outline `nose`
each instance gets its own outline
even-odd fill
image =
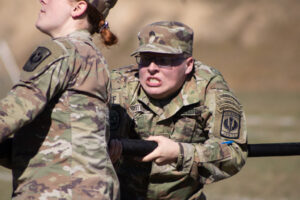
[[[151,62],[148,67],[149,68],[147,68],[149,73],[152,74],[154,74],[160,71],[158,70],[160,69],[158,65],[157,67],[157,64],[154,62]]]

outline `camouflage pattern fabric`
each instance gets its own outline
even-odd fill
[[[192,55],[193,49],[193,30],[184,24],[180,22],[172,21],[162,21],[160,22],[156,22],[148,25],[143,28],[138,34],[139,46],[132,55],[135,55],[139,53],[151,52],[153,53],[176,54],[182,54],[184,53],[188,55]]]
[[[85,0],[89,3],[96,8],[99,12],[104,18],[105,19],[109,13],[109,10],[114,7],[117,1],[118,0]]]
[[[139,163],[129,156],[125,157],[120,162],[117,170],[121,187],[121,199],[166,199],[179,200],[186,199],[193,200],[206,199],[202,189],[204,185],[227,178],[239,172],[244,165],[247,157],[247,136],[244,112],[242,106],[227,85],[221,74],[215,69],[196,61],[194,65],[194,71],[186,81],[181,90],[164,104],[157,100],[150,99],[141,88],[138,77],[138,68],[134,66],[126,67],[111,71],[113,106],[111,113],[111,134],[118,138],[137,138],[144,139],[151,135],[167,137],[182,144],[183,150],[183,157],[176,163],[160,166],[153,163]]]
[[[119,182],[107,152],[107,142],[109,138],[108,108],[110,100],[110,92],[111,88],[107,64],[104,58],[92,41],[90,34],[86,31],[76,31],[65,37],[54,39],[39,46],[31,56],[23,68],[20,80],[0,103],[0,141],[5,140],[8,136],[13,135],[12,163],[13,181],[14,190],[13,199],[101,199],[107,200],[119,198]]]

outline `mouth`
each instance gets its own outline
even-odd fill
[[[148,86],[153,87],[157,87],[161,85],[161,80],[157,78],[153,77],[148,77],[150,78],[147,78],[146,82]]]

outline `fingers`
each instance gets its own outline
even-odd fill
[[[152,152],[141,159],[141,161],[145,162],[154,161],[156,164],[161,165],[168,164],[172,163],[176,161],[179,154],[179,147],[178,143],[175,142],[170,139],[163,136],[151,136],[146,140],[151,140],[156,142],[158,143],[158,147]]]
[[[178,143],[177,143],[166,137],[162,136],[149,136],[146,140],[150,141],[154,141],[158,144],[157,148],[147,155],[143,157],[141,157],[135,158],[136,161],[143,162],[154,162],[158,165],[163,165],[172,163],[176,161],[179,153],[179,148]]]
[[[164,138],[163,136],[149,136],[146,140],[150,141],[154,141],[157,142],[158,146],[156,149],[147,155],[140,159],[142,162],[146,162],[155,161],[156,163],[157,157],[158,159],[161,155],[161,149],[162,147],[160,145]]]
[[[149,136],[146,140],[150,141],[154,141],[157,142],[158,146],[155,150],[150,153],[142,158],[141,159],[142,162],[148,162],[152,161],[157,162],[157,160],[161,160],[162,159],[158,159],[162,156],[162,151],[164,147],[163,142],[165,139],[165,137],[161,136]]]
[[[158,147],[156,149],[147,155],[141,158],[140,161],[143,162],[149,162],[154,160],[160,156],[159,150]]]
[[[158,143],[165,137],[162,136],[149,136],[149,137],[144,140],[153,141],[154,141]]]

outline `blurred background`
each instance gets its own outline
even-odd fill
[[[130,57],[130,53],[137,47],[137,33],[144,26],[155,21],[168,20],[174,20],[183,22],[193,28],[195,33],[194,50],[194,57],[206,64],[215,67],[223,74],[229,85],[239,98],[244,106],[247,120],[249,143],[290,142],[300,142],[300,80],[300,0],[222,0],[120,0],[111,11],[107,20],[110,24],[111,30],[119,37],[119,44],[108,49],[95,39],[97,43],[106,57],[111,69],[134,63],[134,59]],[[300,157],[249,158],[240,173],[226,180],[206,186],[205,191],[209,200],[298,200],[300,196],[300,191],[298,187],[300,183]],[[23,65],[37,45],[48,38],[37,30],[34,25],[40,7],[37,0],[12,0],[8,1],[0,0],[0,98],[4,97],[18,77],[18,71]],[[8,169],[0,168],[0,200],[10,199],[11,185],[11,175]]]

